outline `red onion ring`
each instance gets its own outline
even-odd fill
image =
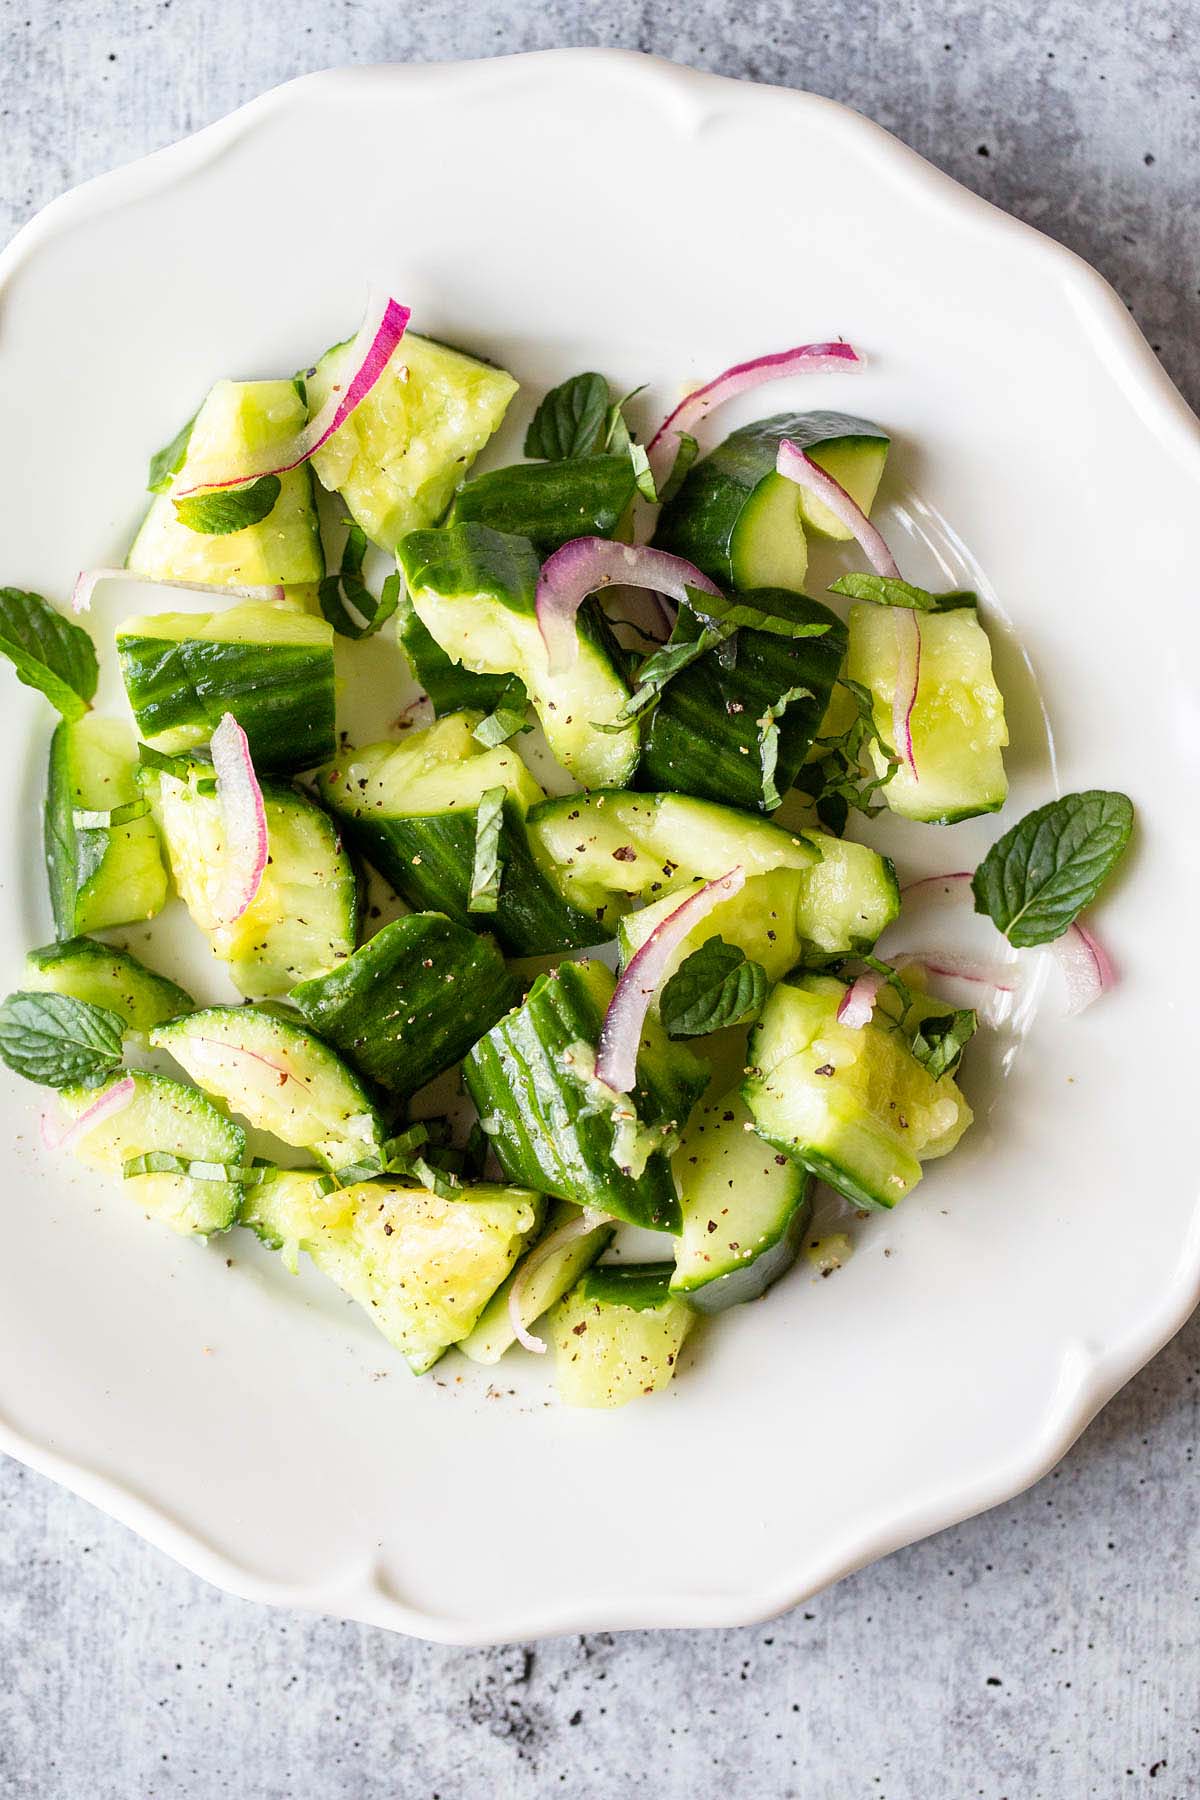
[[[90,609],[94,589],[99,583],[114,579],[139,581],[174,589],[238,597],[257,602],[272,603],[286,599],[286,590],[283,585],[255,586],[175,580],[141,574],[128,568],[103,567],[80,572],[73,587],[71,602],[72,611],[77,615]]]
[[[858,369],[864,365],[864,357],[846,342],[806,344],[732,366],[690,393],[668,414],[648,444],[647,452],[656,481],[665,475],[674,440],[683,432],[691,433],[716,407],[766,382],[805,372]]]
[[[646,588],[686,604],[688,586],[721,598],[720,589],[694,565],[685,559],[645,545],[630,545],[595,536],[574,538],[545,560],[538,579],[535,603],[538,623],[551,673],[562,673],[573,665],[579,648],[575,619],[585,597],[612,583]]]
[[[123,1110],[133,1098],[136,1085],[133,1076],[126,1076],[111,1086],[63,1131],[52,1131],[48,1115],[44,1112],[41,1117],[41,1135],[47,1148],[54,1151],[72,1150],[80,1139],[102,1122]]]
[[[634,1086],[640,1036],[647,1012],[672,954],[689,933],[716,905],[734,896],[744,885],[745,873],[739,864],[727,873],[704,884],[659,923],[634,956],[618,982],[607,1009],[599,1037],[595,1075],[615,1092],[626,1093]]]
[[[387,296],[371,298],[362,324],[346,358],[351,373],[345,382],[337,384],[317,414],[298,432],[289,439],[245,456],[236,469],[172,490],[173,499],[239,485],[269,475],[282,475],[308,460],[347,419],[375,385],[403,337],[412,311]]]
[[[220,891],[213,910],[218,925],[231,925],[245,913],[259,892],[269,853],[268,830],[263,795],[254,770],[246,734],[231,713],[225,713],[213,735],[211,745],[216,781],[216,793],[223,829],[223,867]]]
[[[518,1342],[528,1351],[540,1355],[547,1351],[547,1342],[529,1331],[522,1318],[520,1308],[530,1278],[551,1256],[578,1238],[584,1237],[608,1221],[609,1215],[587,1207],[578,1218],[566,1221],[532,1250],[519,1267],[510,1286],[507,1302],[508,1318]]]

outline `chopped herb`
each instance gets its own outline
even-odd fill
[[[507,790],[501,785],[485,791],[480,799],[476,815],[474,862],[467,910],[473,913],[496,912],[502,876],[500,844]]]
[[[882,810],[873,797],[890,781],[901,762],[883,738],[875,722],[873,697],[867,687],[843,675],[838,681],[855,702],[855,717],[843,733],[817,739],[813,747],[819,754],[802,769],[795,785],[813,798],[820,823],[836,836],[843,833],[851,808],[873,818]],[[875,773],[868,755],[873,748],[886,764],[883,774]]]
[[[380,595],[377,600],[362,578],[362,569],[368,545],[366,535],[356,523],[348,520],[348,533],[338,572],[327,575],[319,584],[318,597],[323,615],[339,634],[353,640],[360,640],[374,635],[396,610],[400,595],[401,578],[398,572],[391,573],[383,583]],[[347,609],[353,607],[356,618]]]
[[[685,432],[679,432],[676,437],[676,449],[673,463],[659,494],[660,501],[665,504],[674,498],[698,456],[699,450],[698,439]]]
[[[934,1079],[953,1073],[957,1067],[965,1047],[977,1028],[977,1015],[973,1009],[958,1009],[946,1014],[928,1017],[917,1024],[911,1042],[912,1053]]]
[[[803,686],[795,686],[786,690],[778,699],[765,709],[763,716],[758,720],[760,765],[762,778],[762,795],[761,804],[764,810],[772,811],[782,803],[775,779],[779,745],[779,722],[789,705],[802,698],[813,698],[811,690]]]

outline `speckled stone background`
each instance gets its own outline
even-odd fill
[[[0,1464],[0,1794],[10,1800],[524,1800],[528,1797],[779,1800],[1068,1800],[1200,1796],[1200,1532],[1195,1448],[1200,1437],[1200,1320],[1196,1320],[1104,1413],[1057,1471],[1016,1502],[868,1569],[773,1625],[737,1631],[587,1637],[488,1652],[446,1650],[347,1625],[259,1609],[206,1588],[85,1505],[11,1463]],[[806,87],[855,104],[970,186],[1081,251],[1114,282],[1187,396],[1200,402],[1200,73],[1196,6],[1188,0],[825,0],[689,0],[536,0],[69,0],[0,0],[0,240],[66,185],[181,136],[287,76],[336,63],[457,58],[557,45],[608,44],[639,48],[724,73]]]

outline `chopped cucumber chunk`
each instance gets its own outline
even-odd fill
[[[81,1134],[73,1150],[84,1164],[121,1178],[124,1167],[133,1159],[157,1151],[198,1162],[240,1167],[245,1163],[245,1133],[196,1090],[159,1074],[125,1071],[119,1079],[131,1079],[135,1087],[128,1103]],[[151,1173],[122,1179],[122,1190],[147,1214],[157,1218],[181,1234],[207,1235],[225,1230],[235,1222],[243,1191],[237,1183],[170,1173]],[[115,1083],[101,1088],[64,1089],[60,1097],[70,1118],[80,1119]]]
[[[675,497],[661,510],[654,542],[696,563],[718,584],[740,588],[775,587],[801,591],[808,562],[805,522],[829,536],[849,536],[827,510],[774,470],[779,447],[784,438],[795,442],[844,485],[865,512],[870,509],[887,455],[888,437],[868,421],[836,413],[778,414],[735,431],[691,469]]]
[[[850,609],[847,674],[872,691],[876,726],[888,744],[893,738],[893,704],[901,652],[898,633],[915,620],[920,633],[919,680],[910,722],[915,770],[902,763],[880,792],[891,810],[907,818],[944,825],[1001,808],[1008,793],[1002,751],[1008,740],[1003,699],[993,676],[990,642],[974,607],[910,614],[905,610],[863,602]],[[887,764],[875,753],[878,772],[883,773]]]
[[[812,1176],[788,1156],[774,1150],[755,1132],[753,1119],[737,1088],[696,1107],[673,1160],[683,1218],[671,1294],[708,1313],[757,1298],[794,1264],[811,1208]]]
[[[236,987],[251,1000],[285,996],[297,983],[327,972],[349,957],[355,946],[359,905],[358,878],[332,819],[313,801],[287,785],[263,782],[270,854],[257,895],[240,918],[231,924],[220,924],[215,906],[223,884],[224,841],[219,802],[202,787],[213,779],[211,765],[192,758],[186,778],[146,767],[138,775],[163,833],[176,886],[195,924],[206,934],[214,954],[227,964]]]
[[[778,718],[774,782],[781,796],[792,786],[820,728],[845,652],[847,636],[843,623],[822,603],[779,588],[749,592],[747,601],[779,616],[829,627],[822,635],[792,638],[745,628],[738,632],[733,667],[726,667],[721,650],[713,649],[674,676],[664,688],[647,726],[638,773],[639,786],[668,789],[755,810],[764,808],[762,722],[785,694],[797,688],[807,690],[789,703]]]
[[[409,333],[403,338],[377,382],[347,420],[312,457],[313,466],[324,487],[340,494],[354,519],[371,540],[390,553],[407,532],[432,525],[442,516],[475,458],[499,425],[519,385],[507,372],[433,340]],[[318,412],[344,373],[350,342],[329,349],[306,379],[310,415]]]
[[[168,887],[155,821],[146,814],[119,824],[84,823],[135,805],[139,798],[135,739],[123,722],[88,713],[76,721],[60,721],[52,738],[44,819],[44,842],[54,920],[59,939],[153,917],[166,902]]]
[[[505,534],[480,523],[465,523],[438,532],[412,532],[400,545],[398,555],[415,611],[447,655],[477,673],[515,675],[523,681],[552,753],[584,787],[619,786],[631,776],[639,754],[639,738],[636,724],[615,732],[597,729],[612,722],[630,697],[621,669],[623,658],[594,603],[585,601],[577,616],[578,654],[568,670],[552,673],[534,611],[539,560],[528,538]]]
[[[949,1153],[972,1120],[971,1110],[950,1075],[934,1080],[914,1056],[896,1019],[882,1006],[867,1025],[858,1029],[839,1023],[837,1013],[847,986],[833,976],[795,976],[775,989],[751,1038],[748,1059],[751,1069],[742,1091],[760,1135],[860,1206],[892,1208],[921,1179],[921,1162]]]
[[[543,558],[571,540],[584,535],[611,536],[635,492],[635,471],[629,455],[592,455],[549,462],[515,465],[472,478],[458,493],[447,519],[448,526],[474,522],[529,540]]]
[[[206,480],[217,480],[249,452],[260,451],[289,438],[305,424],[305,406],[291,380],[239,382],[224,379],[213,386],[192,423],[184,459],[165,490],[155,496],[129,552],[126,564],[131,571],[151,578],[248,586],[316,583],[324,576],[325,568],[308,464],[281,475],[279,496],[263,521],[225,535],[212,535],[190,528],[177,516],[172,493]]]
[[[485,916],[502,948],[518,956],[591,945],[609,935],[567,901],[534,861],[524,817],[528,808],[544,795],[511,743],[487,750],[471,735],[480,715],[455,713],[397,743],[382,743],[358,749],[347,746],[319,778],[319,791],[361,851],[401,896],[417,909],[443,912],[458,924],[478,928],[484,915],[471,910],[478,816],[486,795],[500,788],[505,794],[498,846],[500,882],[495,911]]]
[[[570,1406],[609,1409],[663,1388],[675,1373],[679,1352],[696,1318],[693,1310],[670,1295],[671,1265],[606,1265],[590,1270],[554,1311],[550,1324],[556,1355],[556,1382],[561,1399]]]
[[[388,924],[335,970],[295,987],[290,997],[309,1025],[341,1052],[352,1066],[387,1090],[408,1096],[456,1063],[517,999],[517,987],[494,944],[438,912],[416,913]]]
[[[270,1132],[290,1146],[310,1151],[333,1170],[380,1153],[384,1139],[382,1120],[365,1088],[334,1051],[307,1030],[273,1014],[244,1006],[209,1008],[165,1024],[151,1033],[151,1043],[168,1052],[207,1093],[216,1096],[256,1128]]]
[[[129,618],[118,630],[116,639],[126,692],[142,738],[164,752],[182,751],[208,742],[224,714],[230,711],[245,731],[256,770],[308,769],[328,758],[334,750],[334,682],[333,629],[326,621],[292,607],[249,603],[211,614],[167,614]]]
[[[131,1031],[144,1033],[180,1014],[194,1010],[195,1003],[191,996],[174,982],[150,969],[131,953],[90,938],[79,936],[29,952],[26,957],[24,984],[26,990],[57,992],[118,1013]]]
[[[576,1225],[584,1218],[580,1208],[560,1199],[550,1208],[544,1228],[488,1303],[471,1333],[456,1346],[468,1359],[483,1365],[494,1365],[517,1340],[509,1294],[528,1262],[531,1270],[522,1282],[516,1309],[525,1330],[529,1328],[560,1299],[611,1243],[617,1227],[607,1222],[568,1238],[559,1247],[539,1256],[549,1239],[567,1227]],[[540,1258],[533,1267],[532,1258]]]
[[[679,1229],[679,1208],[667,1157],[708,1079],[707,1067],[688,1047],[670,1042],[655,1021],[647,1021],[638,1057],[636,1089],[629,1095],[616,1095],[595,1078],[595,1045],[616,980],[601,963],[564,963],[536,980],[523,1004],[500,1021],[470,1052],[463,1065],[464,1078],[502,1168],[510,1179],[635,1223],[668,1230]]]
[[[542,1197],[523,1189],[487,1184],[465,1186],[450,1199],[391,1180],[366,1181],[321,1195],[311,1172],[281,1172],[249,1193],[242,1221],[286,1254],[304,1248],[318,1268],[359,1304],[387,1340],[404,1355],[415,1373],[425,1373],[447,1348],[466,1336],[541,1220]]]

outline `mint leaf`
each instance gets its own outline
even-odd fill
[[[552,389],[539,404],[526,434],[523,453],[528,457],[552,461],[591,454],[599,449],[608,424],[609,392],[607,380],[596,372],[586,372],[571,378]]]
[[[660,996],[660,1017],[664,1028],[672,1038],[701,1036],[757,1016],[767,995],[768,981],[762,965],[747,958],[742,950],[717,936],[689,955],[666,983]]]
[[[1028,814],[994,845],[976,871],[972,881],[976,911],[989,916],[1014,947],[1030,947],[1050,942],[1061,936],[1092,901],[1129,844],[1134,816],[1132,802],[1120,792],[1090,790],[1064,796]]]
[[[695,437],[685,432],[679,432],[676,437],[676,449],[673,463],[659,494],[660,502],[665,505],[676,496],[699,453],[699,443]]]
[[[396,610],[400,600],[401,578],[397,571],[384,580],[378,601],[366,585],[361,573],[368,545],[366,535],[354,521],[348,521],[348,531],[339,570],[323,578],[318,587],[318,599],[323,615],[338,634],[357,641],[374,635]],[[347,604],[354,608],[355,617],[347,609]]]
[[[98,666],[94,644],[86,631],[57,612],[39,594],[3,586],[0,590],[0,652],[10,659],[20,682],[43,693],[65,719],[76,720],[86,713],[97,688]]]
[[[764,810],[772,811],[782,803],[775,779],[779,744],[779,722],[792,702],[804,698],[813,698],[811,691],[804,686],[795,686],[786,690],[768,707],[758,721],[762,795],[761,804]]]
[[[977,606],[977,597],[973,592],[962,590],[938,594],[898,579],[865,572],[853,572],[842,575],[831,584],[828,591],[851,599],[889,606],[926,611],[944,611]]]
[[[273,510],[281,489],[280,478],[274,475],[266,475],[243,487],[187,497],[173,502],[179,522],[194,532],[215,536],[231,535],[263,521]]]
[[[496,912],[502,875],[500,842],[507,791],[502,785],[486,790],[481,797],[476,814],[476,829],[473,868],[467,910],[473,913]]]
[[[72,810],[72,824],[76,830],[95,829],[114,829],[132,822],[146,815],[150,809],[148,799],[139,798],[109,810],[93,810],[77,808]]]
[[[277,1172],[270,1166],[230,1164],[194,1159],[171,1152],[156,1150],[129,1158],[122,1164],[122,1174],[125,1179],[150,1174],[173,1174],[191,1179],[231,1183],[243,1186],[259,1186]]]
[[[935,1080],[952,1073],[957,1068],[965,1046],[977,1029],[977,1017],[974,1009],[959,1009],[947,1014],[928,1017],[917,1024],[911,1043],[912,1054]]]
[[[78,1085],[96,1085],[120,1066],[125,1022],[113,1011],[62,994],[17,992],[0,1003],[0,1059],[13,1071],[29,1080],[58,1089]]]
[[[173,477],[182,469],[185,461],[193,428],[198,414],[198,410],[180,429],[174,438],[151,457],[148,470],[147,487],[151,493],[158,494],[168,491],[172,484]]]

